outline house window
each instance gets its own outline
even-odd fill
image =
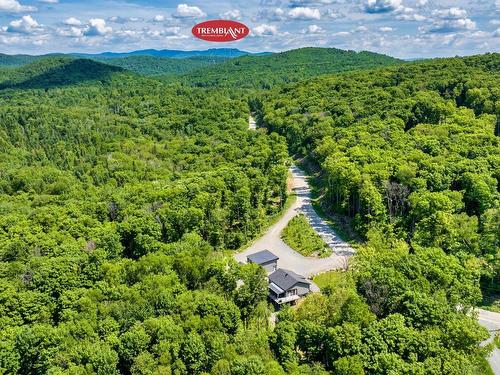
[[[290,296],[297,295],[297,289],[294,289],[287,291],[287,296]]]

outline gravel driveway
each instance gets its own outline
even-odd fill
[[[246,256],[267,248],[279,257],[278,267],[288,269],[307,277],[311,277],[316,274],[330,270],[344,268],[348,257],[354,254],[354,249],[347,243],[341,240],[332,229],[314,210],[311,200],[311,194],[306,174],[294,165],[290,168],[292,175],[292,189],[297,196],[296,201],[283,215],[278,222],[271,227],[265,234],[243,252],[235,254],[235,260],[246,263]],[[314,229],[333,250],[332,255],[326,258],[305,257],[293,250],[281,240],[280,234],[290,220],[299,213],[303,213],[308,219]],[[500,313],[477,309],[479,314],[478,319],[479,323],[489,331],[491,336],[485,343],[491,342],[495,334],[500,331]],[[488,361],[494,373],[500,375],[500,349],[495,347]],[[255,119],[249,118],[249,129],[255,130]],[[320,290],[313,282],[310,289],[314,292]]]
[[[290,168],[292,175],[292,189],[298,197],[293,205],[284,213],[278,222],[268,229],[264,235],[242,252],[235,254],[235,259],[240,262],[246,262],[246,256],[265,249],[268,249],[279,257],[278,267],[288,269],[307,277],[311,277],[316,274],[330,270],[344,268],[348,257],[352,255],[355,251],[348,244],[340,239],[326,222],[317,215],[312,205],[311,198],[311,194],[306,175],[296,165]],[[290,220],[299,213],[303,213],[308,219],[312,226],[328,245],[332,248],[333,252],[331,256],[325,258],[305,257],[294,250],[282,241],[281,236],[281,232]]]

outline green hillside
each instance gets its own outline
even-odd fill
[[[455,329],[469,338],[487,337],[466,315],[471,308],[481,302],[481,290],[485,294],[500,290],[500,151],[499,128],[500,104],[500,53],[465,58],[439,59],[364,72],[356,72],[320,78],[275,89],[261,96],[256,106],[261,124],[286,137],[290,152],[305,158],[317,171],[317,189],[323,211],[332,215],[338,223],[348,222],[365,240],[355,257],[354,279],[349,290],[367,303],[381,325],[423,345],[411,349],[390,334],[399,344],[392,346],[390,364],[378,362],[386,355],[385,346],[370,346],[376,339],[362,320],[343,325],[337,332],[357,338],[345,356],[345,346],[340,345],[334,357],[338,366],[380,370],[367,373],[416,373],[435,365],[435,373],[447,373],[436,353],[443,350],[455,357],[464,373],[487,373],[473,368],[481,355],[477,348],[461,346],[468,340],[463,337],[451,344],[449,340]],[[328,331],[331,322],[322,318],[329,310],[313,299],[300,313],[303,340],[318,332]],[[324,343],[319,338],[304,342],[298,337],[298,350],[328,366],[328,362],[318,352]],[[328,290],[334,301],[343,294],[333,286]],[[440,348],[429,352],[426,348],[439,342],[447,342]],[[355,345],[367,343],[370,355]],[[307,315],[317,307],[321,312],[314,316]]]
[[[0,54],[0,67],[16,67],[28,64],[37,60],[41,58],[42,57],[27,55],[12,55]]]
[[[51,88],[78,84],[99,82],[104,83],[108,82],[112,77],[114,73],[124,72],[124,69],[117,67],[86,59],[76,59],[65,57],[50,57],[13,69],[8,70],[4,69],[0,75],[3,79],[0,83],[0,90],[11,88],[21,88],[25,89],[36,88]]]
[[[296,81],[325,74],[384,66],[402,63],[400,60],[384,55],[368,52],[361,52],[347,51],[331,48],[303,48],[266,56],[246,56],[233,59],[209,68],[200,69],[185,75],[184,80],[192,85],[201,87],[212,86],[223,86],[241,88],[269,88],[276,84]]]
[[[42,66],[47,64],[45,61],[55,58],[60,58],[70,60],[90,60],[113,66],[122,68],[138,74],[149,76],[155,76],[162,75],[170,77],[185,74],[194,70],[199,69],[223,62],[230,58],[222,56],[200,56],[181,58],[171,58],[165,57],[140,55],[114,58],[102,57],[80,57],[68,55],[49,56],[11,55],[0,54],[0,69],[11,68],[17,68],[40,61]]]
[[[148,56],[129,56],[131,57],[117,58],[104,58],[100,59],[96,58],[95,60],[110,65],[119,67],[142,75],[151,76],[157,76],[161,75],[168,76],[176,76],[188,73],[196,69],[199,69],[207,67],[226,61],[227,57],[209,56],[205,56],[185,58],[172,58]]]
[[[333,374],[372,375],[394,374],[471,375],[492,373],[485,359],[491,347],[480,345],[489,336],[473,312],[485,292],[500,290],[500,168],[499,120],[500,91],[500,54],[407,63],[378,54],[322,49],[302,49],[269,57],[244,57],[199,69],[177,78],[171,74],[182,69],[162,60],[138,59],[124,60],[128,67],[110,65],[87,59],[50,57],[18,67],[0,69],[0,374],[177,375],[324,375]],[[353,244],[357,253],[346,262],[344,271],[320,276],[322,290],[302,298],[296,306],[277,311],[270,302],[266,272],[256,264],[238,264],[232,255],[255,239],[287,208],[288,168],[292,157],[310,172],[315,201],[335,225],[350,225],[364,242]],[[248,130],[248,115],[253,111],[260,126],[257,130]],[[172,73],[164,78],[143,76],[165,69]]]
[[[129,374],[155,367],[157,373],[192,374],[231,362],[231,367],[266,366],[280,367],[263,339],[267,333],[258,329],[261,315],[268,313],[265,275],[259,267],[239,265],[224,253],[237,248],[257,235],[270,216],[279,212],[286,196],[286,147],[283,138],[247,131],[248,108],[245,97],[222,90],[188,89],[125,73],[119,69],[88,60],[52,60],[20,70],[0,93],[0,374],[47,374],[52,373]],[[238,279],[244,280],[246,286],[237,288]],[[112,78],[102,85],[103,76]]]

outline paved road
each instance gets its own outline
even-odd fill
[[[477,310],[479,314],[478,319],[479,323],[489,331],[491,335],[489,339],[485,341],[485,344],[491,342],[494,336],[500,329],[500,313],[491,312],[486,310],[478,309]],[[488,361],[494,373],[500,375],[500,350],[496,347],[488,359]]]
[[[344,268],[348,257],[352,255],[354,251],[348,244],[340,239],[326,222],[320,218],[314,210],[312,204],[310,191],[305,174],[295,166],[291,166],[292,180],[292,188],[297,196],[297,198],[293,205],[283,214],[279,221],[275,224],[260,238],[244,251],[235,255],[236,260],[242,262],[246,262],[246,256],[264,249],[268,249],[279,257],[278,267],[288,269],[305,276],[310,277],[314,275],[328,270]],[[280,234],[290,220],[299,213],[303,213],[308,219],[313,227],[323,239],[333,250],[332,255],[326,258],[305,257],[295,251],[283,242]]]

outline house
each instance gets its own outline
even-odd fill
[[[269,276],[269,298],[278,305],[286,303],[293,303],[310,292],[310,282],[303,277],[289,270],[279,268]]]
[[[263,267],[268,273],[273,272],[277,270],[277,264],[279,257],[272,253],[268,250],[264,250],[247,256],[247,263],[254,263],[259,265]]]

